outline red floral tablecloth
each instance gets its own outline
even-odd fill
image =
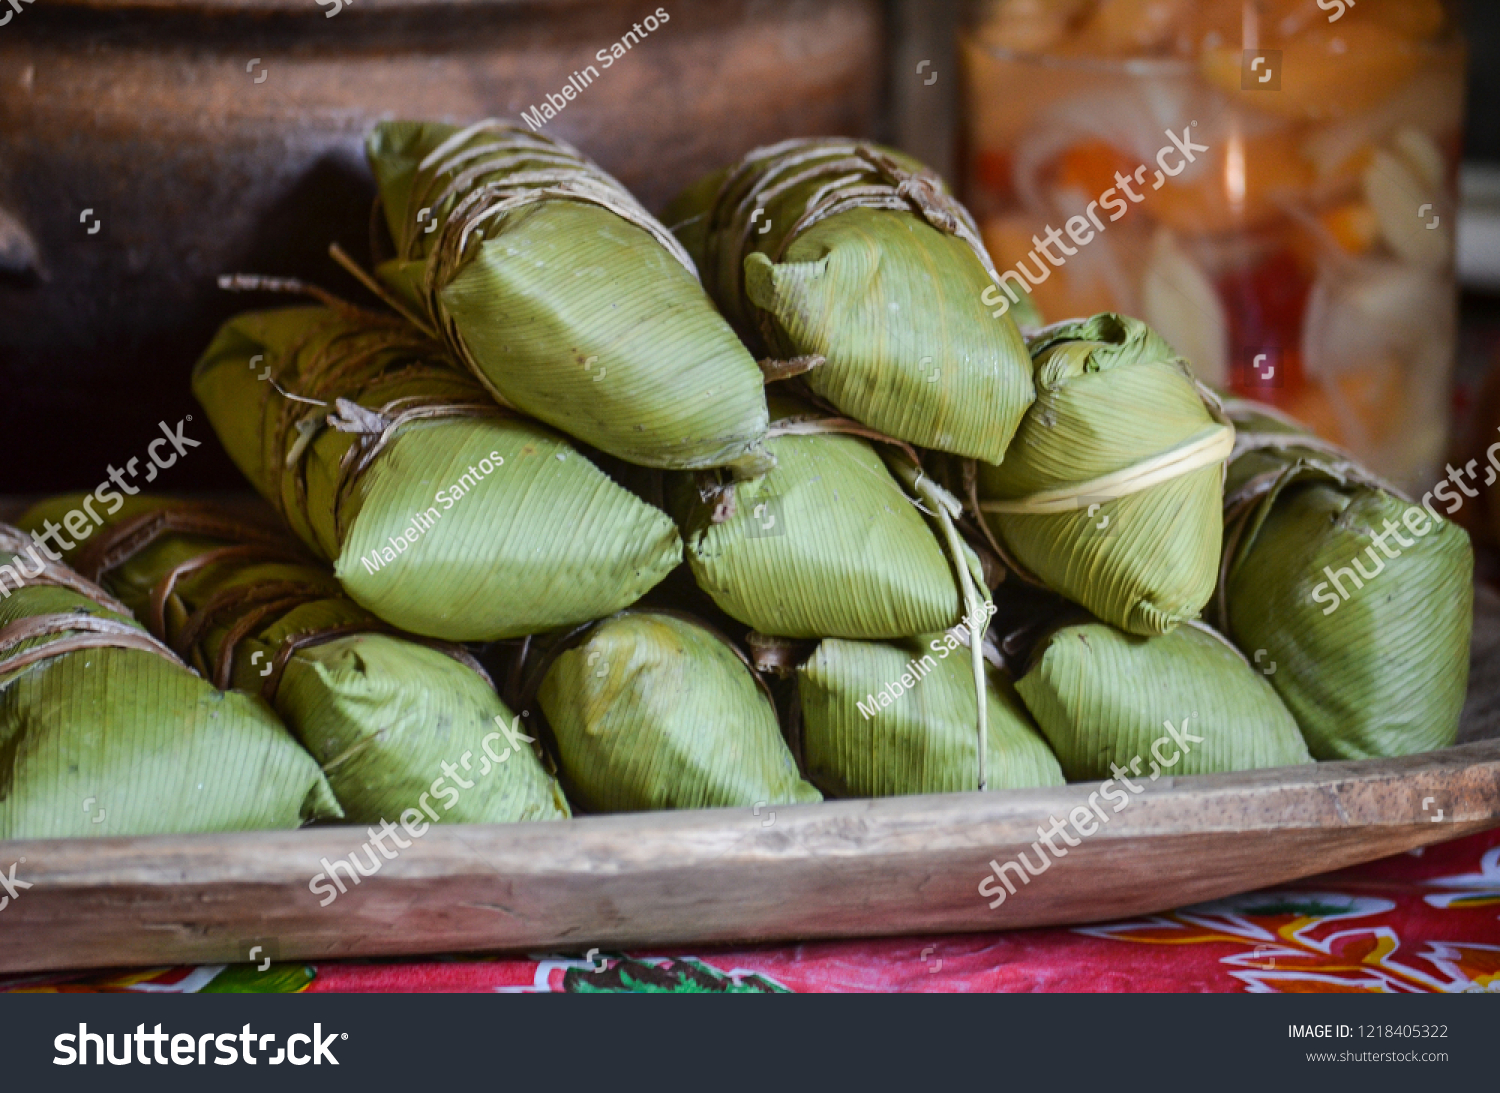
[[[159,968],[127,972],[0,978],[0,991],[187,992],[904,991],[1474,992],[1500,992],[1500,829],[1295,883],[1163,914],[1087,927],[1037,929],[1002,933],[688,950],[492,958],[459,957],[273,965],[264,972],[248,965]]]

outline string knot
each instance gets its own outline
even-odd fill
[[[348,399],[340,397],[335,400],[337,413],[328,416],[327,421],[330,426],[340,432],[367,435],[381,435],[389,426],[387,419],[378,412],[370,410]]]

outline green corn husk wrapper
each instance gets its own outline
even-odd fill
[[[666,505],[682,528],[688,561],[699,584],[726,614],[764,634],[795,638],[838,637],[856,639],[900,638],[945,629],[965,617],[965,599],[941,530],[932,526],[889,469],[876,445],[859,436],[832,432],[805,434],[779,431],[835,425],[791,398],[771,398],[773,421],[767,445],[778,461],[775,470],[751,482],[729,483],[723,475],[670,476]],[[962,547],[978,588],[985,586],[977,557]]]
[[[161,648],[107,593],[53,562],[37,573],[46,558],[17,528],[0,527],[0,693],[0,841],[43,838],[208,833],[297,827],[303,820],[340,817],[339,806],[316,762],[295,741],[264,702],[238,693],[221,693]],[[22,664],[17,659],[53,643],[108,638],[87,628],[108,627],[131,647],[93,645]],[[14,626],[34,625],[47,616],[57,616],[52,631],[13,642]]]
[[[1126,634],[1100,621],[1082,621],[1056,629],[1039,641],[1025,670],[1015,679],[1016,690],[1041,729],[1070,781],[1108,779],[1112,764],[1154,780],[1152,772],[1176,776],[1284,766],[1312,762],[1295,721],[1262,673],[1255,671],[1227,640],[1200,623],[1189,623],[1166,634],[1147,637]]]
[[[1223,575],[1215,601],[1219,623],[1247,656],[1256,658],[1300,726],[1313,756],[1321,760],[1348,760],[1414,754],[1453,744],[1466,694],[1473,609],[1473,554],[1467,533],[1429,507],[1425,510],[1268,407],[1233,402],[1228,409],[1242,433],[1227,478]],[[1374,543],[1380,534],[1393,558]]]
[[[680,469],[728,466],[747,478],[771,467],[762,445],[767,419],[761,372],[705,294],[686,252],[616,181],[563,141],[491,120],[465,129],[437,123],[383,122],[368,136],[366,147],[396,255],[376,269],[382,280],[431,324],[492,395],[618,458],[649,466]]]
[[[495,406],[470,379],[445,364],[436,345],[397,325],[323,308],[294,308],[240,315],[222,328],[194,372],[194,391],[233,461],[318,555],[329,560],[348,595],[383,620],[412,633],[455,641],[489,641],[573,625],[629,606],[681,561],[681,543],[671,519],[615,484],[559,433]],[[310,405],[280,392],[328,404]]]
[[[667,613],[628,610],[590,628],[580,643],[564,648],[546,668],[537,697],[553,736],[567,797],[589,812],[605,812],[787,804],[822,800],[818,791],[802,779],[781,733],[775,707],[745,661],[726,641],[701,625]]]
[[[108,547],[108,537],[132,536],[130,553],[99,576],[101,584],[210,681],[267,699],[294,735],[319,762],[349,822],[374,823],[416,808],[445,761],[461,768],[467,755],[473,788],[434,797],[430,807],[449,823],[489,823],[567,818],[570,809],[533,749],[515,753],[501,729],[517,720],[473,662],[465,664],[461,650],[436,648],[390,629],[346,596],[331,573],[310,561],[296,561],[295,545],[248,524],[255,541],[247,544],[233,534],[239,521],[223,511],[142,495],[126,498],[95,533],[94,547]],[[83,495],[57,497],[34,506],[22,519],[22,528],[38,531],[81,506]],[[68,559],[98,553],[79,543]],[[206,559],[232,546],[240,553],[216,561]],[[307,645],[308,635],[344,631]],[[152,600],[158,588],[166,590],[157,609]]]
[[[810,779],[829,797],[870,797],[969,791],[977,784],[976,692],[965,649],[942,634],[885,642],[825,640],[797,671],[803,760]],[[986,771],[988,789],[1010,789],[1063,784],[1062,770],[1007,679],[997,670],[987,668],[988,741]]]
[[[864,142],[811,138],[754,150],[736,165],[701,180],[678,197],[664,215],[697,263],[708,290],[753,349],[781,358],[823,358],[805,377],[811,390],[857,421],[908,443],[999,463],[1034,393],[1025,344],[1011,316],[994,317],[982,298],[997,278],[971,218],[936,176],[908,156]]]
[[[1032,342],[1038,397],[1024,419],[1003,466],[977,465],[977,504],[996,548],[1013,566],[1118,627],[1135,634],[1163,633],[1199,614],[1212,596],[1220,554],[1223,468],[1235,435],[1211,393],[1197,385],[1186,365],[1155,332],[1139,320],[1107,313],[1050,326]]]

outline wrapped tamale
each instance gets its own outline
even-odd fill
[[[0,527],[0,709],[0,840],[70,837],[204,833],[297,827],[302,820],[339,817],[340,809],[316,761],[292,738],[264,701],[237,693],[222,693],[187,668],[172,651],[138,625],[123,604],[54,559],[55,551],[8,525]]]
[[[839,139],[797,139],[758,149],[733,166],[700,180],[676,199],[663,215],[693,256],[711,294],[751,347],[774,358],[812,365],[806,383],[844,414],[885,434],[917,445],[999,463],[1034,392],[1024,342],[1012,318],[989,307],[999,278],[969,214],[930,170],[903,154],[862,141]]]
[[[437,123],[383,122],[369,135],[366,147],[396,255],[376,271],[419,321],[425,321],[495,397],[608,453],[641,465],[683,469],[728,466],[744,477],[761,473],[771,465],[761,443],[768,423],[760,370],[705,294],[691,259],[667,230],[600,168],[563,141],[492,119],[462,129]]]
[[[830,797],[870,797],[974,790],[979,772],[975,734],[976,694],[965,649],[947,634],[934,634],[882,643],[826,639],[796,671],[797,710],[801,728],[796,733],[809,779]],[[1009,789],[1062,784],[1063,773],[1008,680],[998,669],[986,667],[987,789]]]
[[[784,804],[818,801],[822,795],[801,777],[781,732],[773,699],[737,647],[704,625],[669,612],[629,610],[561,637],[522,663],[527,692],[536,696],[548,727],[567,797],[582,809],[599,812]],[[525,708],[532,704],[525,695],[516,703]]]
[[[262,696],[321,765],[348,820],[359,824],[397,819],[410,810],[451,822],[499,822],[565,818],[569,808],[533,749],[519,744],[520,721],[500,700],[482,667],[461,647],[401,634],[350,600],[332,575],[279,530],[208,506],[140,495],[123,499],[92,538],[67,559],[118,597],[151,631],[217,686]],[[21,523],[32,530],[62,518],[81,498],[62,496],[34,506]]]
[[[1255,670],[1226,638],[1200,622],[1190,622],[1160,636],[1129,635],[1074,608],[1034,621],[1019,643],[1013,633],[1001,641],[1018,693],[1045,736],[1069,781],[1141,776],[1152,782],[1163,774],[1178,776],[1302,764],[1312,761],[1296,723],[1263,674]]]
[[[1235,436],[1213,393],[1197,384],[1183,360],[1144,322],[1104,313],[1047,327],[1031,342],[1038,393],[1002,466],[979,463],[970,502],[980,510],[993,545],[1015,569],[1084,606],[1101,619],[1135,634],[1163,633],[1200,613],[1212,595],[1219,559],[1224,466]]]
[[[401,323],[347,309],[299,307],[241,315],[224,326],[194,371],[194,390],[231,458],[313,551],[330,562],[349,597],[385,621],[412,633],[456,641],[496,640],[573,625],[628,606],[667,574],[681,559],[681,543],[670,517],[616,485],[565,437],[544,425],[497,406],[467,376],[446,364],[437,345]]]
[[[1453,744],[1466,694],[1473,609],[1473,554],[1467,533],[1437,512],[1429,492],[1418,506],[1339,451],[1266,406],[1230,402],[1228,409],[1240,432],[1226,487],[1222,576],[1215,600],[1217,621],[1247,656],[1254,658],[1296,718],[1313,756],[1322,761],[1413,754]]]
[[[909,495],[881,457],[902,460],[906,453],[886,446],[883,453],[868,438],[878,434],[789,398],[773,397],[767,446],[778,462],[775,470],[753,481],[734,483],[722,471],[670,476],[667,504],[683,531],[688,561],[699,584],[725,613],[763,634],[795,638],[886,639],[944,630],[970,614],[957,558],[962,553],[975,589],[985,588],[977,560],[943,524],[948,512],[916,491]],[[929,491],[939,488],[929,480],[921,483]]]
[[[982,634],[993,611],[981,560],[965,544],[954,523],[962,514],[962,503],[924,473],[912,448],[850,420],[814,412],[789,400],[776,399],[777,420],[768,432],[768,442],[784,463],[758,481],[737,484],[716,480],[699,487],[678,481],[675,508],[689,536],[689,562],[699,583],[722,611],[761,634],[785,638],[848,637],[904,637],[957,622]],[[986,788],[987,702],[973,704],[977,788]],[[980,645],[976,640],[969,648],[971,683],[976,697],[986,690]],[[882,457],[867,440],[879,441],[886,450]]]

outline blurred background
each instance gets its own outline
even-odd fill
[[[1436,0],[993,0],[971,6],[961,25],[960,177],[999,269],[1014,265],[1033,285],[1033,296],[1048,319],[1115,309],[1145,318],[1216,388],[1271,403],[1352,452],[1379,474],[1420,494],[1445,467],[1453,414],[1451,379],[1458,345],[1455,236],[1467,246],[1457,265],[1481,285],[1494,263],[1472,253],[1460,206],[1468,50],[1461,9]],[[1057,240],[1066,262],[1044,264],[1033,248],[1065,224],[1073,245]],[[1482,192],[1491,176],[1477,169],[1467,189]]]
[[[192,409],[187,375],[217,325],[235,311],[278,301],[219,291],[219,273],[297,275],[359,300],[363,291],[326,256],[331,241],[367,261],[373,186],[360,149],[363,135],[379,117],[424,116],[460,121],[532,110],[659,6],[669,17],[560,110],[544,130],[580,146],[658,211],[680,187],[756,146],[791,136],[834,133],[878,137],[916,154],[953,181],[977,216],[998,268],[1020,270],[1046,320],[1113,308],[1146,317],[1216,386],[1272,402],[1419,494],[1457,453],[1484,452],[1500,418],[1500,385],[1487,379],[1500,350],[1500,3],[1414,0],[675,0],[357,0],[48,0],[9,12],[0,34],[0,425],[14,452],[0,494],[86,487]],[[236,487],[239,480],[214,443],[174,467],[168,489]]]

